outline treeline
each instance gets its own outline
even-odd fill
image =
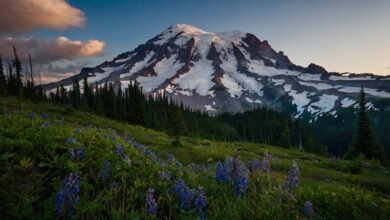
[[[101,86],[97,84],[89,84],[86,77],[81,82],[75,77],[71,87],[68,92],[63,85],[59,86],[54,92],[50,92],[48,99],[53,102],[71,106],[75,109],[93,112],[101,116],[120,121],[138,125],[157,130],[166,132],[173,135],[186,135],[211,139],[218,140],[224,139],[229,140],[237,140],[237,134],[233,128],[202,112],[189,109],[182,104],[175,102],[170,99],[163,93],[147,96],[142,92],[142,88],[135,82],[131,82],[124,90],[121,86],[116,87],[114,83],[106,82]]]
[[[4,65],[0,58],[0,95],[24,96],[35,101],[47,101],[71,107],[78,110],[87,111],[112,119],[138,125],[157,130],[166,132],[175,137],[175,143],[178,143],[180,135],[184,135],[214,140],[229,141],[247,141],[287,147],[296,147],[312,152],[325,153],[324,148],[316,142],[306,129],[297,121],[292,119],[288,116],[273,110],[265,108],[259,108],[244,113],[232,114],[225,113],[216,117],[211,117],[207,113],[191,109],[180,103],[172,101],[166,94],[162,93],[151,95],[146,95],[142,92],[142,88],[135,82],[130,83],[124,90],[121,86],[111,82],[106,82],[102,85],[89,83],[87,78],[79,79],[76,75],[70,88],[61,85],[47,94],[40,85],[35,84],[30,58],[30,65],[25,70],[25,74],[22,74],[22,65],[14,48],[14,59]],[[7,71],[3,71],[6,66]]]
[[[258,143],[262,143],[284,147],[288,148],[291,147],[296,147],[309,152],[313,152],[323,154],[327,153],[325,146],[316,141],[307,129],[297,120],[292,119],[284,114],[265,107],[262,107],[240,113],[233,114],[229,113],[223,113],[216,118],[221,121],[225,122],[234,128],[238,133],[240,140]]]

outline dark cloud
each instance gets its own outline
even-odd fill
[[[55,73],[62,74],[79,72],[81,69],[82,68],[88,66],[89,62],[87,61],[80,61],[82,62],[73,63],[63,66],[53,63],[51,63],[47,65],[45,65],[45,68],[48,73]]]
[[[29,32],[40,28],[63,29],[70,27],[82,27],[85,23],[85,17],[82,11],[72,6],[65,0],[0,0],[0,13],[1,17],[0,22],[0,33],[20,33]]]
[[[49,40],[31,39],[33,38],[23,39],[18,39],[9,37],[7,38],[0,38],[0,51],[5,58],[12,58],[12,45],[16,47],[19,55],[23,59],[27,59],[29,53],[30,54],[34,62],[44,63],[48,63],[53,61],[64,60],[72,60],[80,58],[87,57],[98,56],[102,54],[105,44],[104,42],[97,40],[92,39],[85,42],[79,41],[72,41],[65,37],[59,37],[55,39]]]

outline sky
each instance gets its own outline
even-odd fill
[[[253,0],[101,0],[0,0],[0,52],[5,59],[12,56],[11,44],[17,47],[22,58],[31,55],[38,71],[43,72],[45,81],[53,81],[78,73],[81,67],[94,66],[123,52],[130,51],[140,44],[144,43],[173,24],[180,23],[188,24],[210,32],[219,32],[233,30],[239,30],[255,34],[261,40],[267,40],[275,50],[284,52],[293,63],[304,66],[313,63],[321,65],[329,71],[364,73],[368,72],[383,75],[390,75],[390,1],[386,0],[293,0],[267,1]]]

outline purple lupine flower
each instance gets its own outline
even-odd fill
[[[73,160],[76,159],[76,154],[73,148],[70,148],[69,151],[70,158]]]
[[[230,174],[228,169],[226,165],[219,162],[217,162],[216,169],[216,173],[215,177],[218,182],[223,182],[228,183],[230,180]]]
[[[291,193],[298,187],[299,175],[299,168],[295,160],[294,160],[292,165],[289,170],[288,175],[288,177],[284,186],[288,191],[290,193]]]
[[[200,188],[197,193],[197,196],[194,203],[195,209],[196,212],[200,220],[206,219],[206,217],[205,212],[207,204],[207,199],[204,193],[203,188]]]
[[[157,213],[158,206],[156,201],[154,197],[154,194],[155,190],[153,188],[149,188],[147,192],[147,195],[145,201],[145,208],[147,213],[151,215],[156,215]]]
[[[232,179],[233,177],[234,185],[234,195],[239,196],[243,196],[246,191],[248,187],[248,170],[242,161],[241,161],[239,155],[233,162]]]
[[[60,191],[57,193],[56,198],[56,205],[55,203],[56,213],[57,217],[60,217],[66,214],[69,216],[73,215],[72,214],[73,208],[77,203],[79,199],[80,194],[80,190],[79,186],[80,182],[80,177],[78,173],[73,173],[73,172],[63,179]]]
[[[48,128],[49,124],[49,122],[45,122],[40,126],[43,128]]]
[[[302,208],[301,207],[301,212],[303,216],[307,217],[311,218],[309,217],[314,217],[315,214],[313,206],[311,202],[310,201],[306,201]]]
[[[124,149],[123,145],[122,145],[118,143],[116,145],[115,151],[114,149],[114,154],[118,156],[122,157],[124,153]]]
[[[161,180],[171,180],[172,178],[172,176],[170,172],[160,171],[158,173],[158,178]]]
[[[266,158],[264,158],[261,163],[261,167],[260,168],[262,172],[268,173],[272,171],[270,163],[270,160]]]
[[[245,176],[239,176],[241,175],[234,177],[234,195],[237,196],[243,196],[246,191],[248,187],[248,178]]]
[[[192,202],[194,195],[194,191],[188,188],[185,183],[184,180],[180,179],[176,184],[173,190],[178,196],[179,198],[180,206],[179,204],[180,209],[185,210],[190,210],[192,207]]]
[[[42,119],[48,119],[49,117],[50,116],[46,113],[41,113],[41,115],[40,115]]]
[[[76,139],[74,138],[68,138],[66,142],[67,142],[67,144],[73,145],[77,143]]]
[[[77,151],[77,158],[78,160],[82,160],[84,157],[84,149],[81,147],[79,147]]]
[[[119,185],[115,180],[111,182],[110,185],[110,189],[113,190],[117,190],[119,187]]]
[[[247,177],[248,173],[248,170],[243,162],[241,160],[239,155],[233,162],[233,168],[231,172],[231,175],[233,178],[237,176],[243,176]]]
[[[232,172],[233,174],[234,161],[232,157],[228,156],[223,163],[223,164],[227,171],[225,172],[229,173],[230,179],[231,179],[233,175]]]
[[[257,171],[261,169],[261,165],[260,161],[256,160],[251,160],[253,161],[248,161],[247,164],[247,166],[250,172],[252,173]]]
[[[109,174],[111,169],[111,163],[107,160],[106,160],[103,162],[103,166],[98,176],[98,178],[99,178],[103,180],[107,180],[109,178]]]
[[[133,142],[132,141],[132,138],[129,132],[125,132],[123,136],[124,140],[129,143]]]
[[[36,113],[34,112],[30,112],[28,116],[30,119],[35,119],[36,117]]]

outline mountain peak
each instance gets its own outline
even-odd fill
[[[167,29],[176,33],[184,32],[184,33],[201,34],[205,34],[210,33],[203,30],[193,26],[186,24],[180,24],[181,23],[173,25],[172,25]]]

